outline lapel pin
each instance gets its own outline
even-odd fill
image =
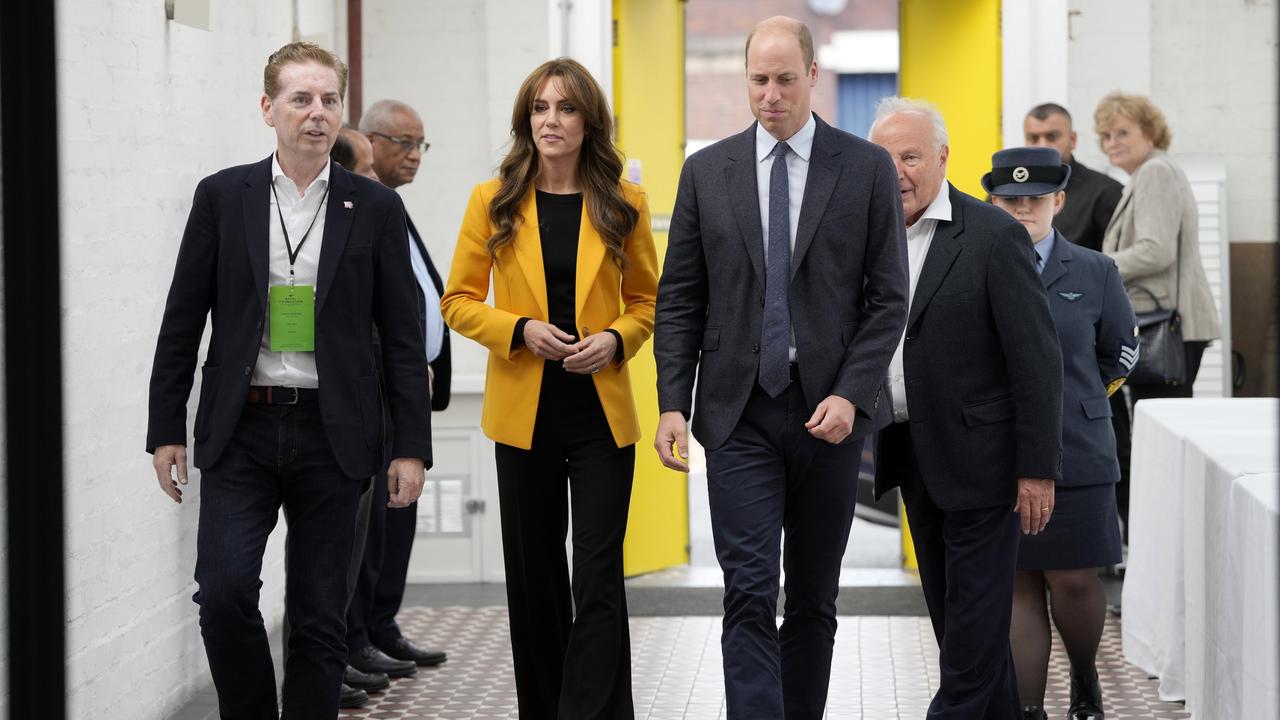
[[[344,201],[342,206],[346,209],[353,209],[354,206],[352,201]]]

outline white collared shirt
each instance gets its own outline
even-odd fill
[[[294,182],[285,175],[274,155],[272,161],[272,176],[275,192],[269,190],[269,254],[268,286],[287,285],[290,277],[290,262],[280,218],[282,214],[295,250],[315,217],[314,223],[293,264],[294,284],[316,287],[327,206],[326,190],[330,180],[330,163],[326,164],[315,180],[300,194]],[[273,352],[270,348],[270,308],[264,314],[264,326],[257,360],[252,377],[252,384],[317,388],[319,384],[314,352]]]
[[[937,195],[916,223],[906,228],[906,235],[909,270],[909,313],[920,275],[939,221],[952,221],[952,209],[949,197],[950,184],[944,180]],[[907,403],[904,365],[903,361],[905,329],[900,338],[888,369],[888,381],[895,423],[909,420]]]
[[[798,225],[806,184],[816,126],[814,117],[811,112],[809,118],[804,126],[785,141],[792,150],[787,159],[790,238],[791,250],[789,256],[794,253]],[[756,130],[757,188],[762,232],[764,243],[764,257],[768,258],[770,183],[773,161],[773,152],[779,140],[771,135],[761,124],[757,123]],[[793,330],[788,361],[795,362],[796,353]]]

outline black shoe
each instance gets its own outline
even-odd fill
[[[363,690],[350,687],[344,683],[341,687],[339,703],[339,708],[356,708],[364,706],[369,700],[368,694]]]
[[[373,646],[367,646],[350,654],[348,660],[350,666],[364,673],[384,673],[390,678],[401,678],[416,675],[416,667],[413,662],[399,660],[389,657]]]
[[[432,649],[426,649],[418,647],[402,636],[388,646],[379,646],[379,649],[389,657],[399,660],[412,662],[419,666],[429,667],[444,663],[447,659],[447,655],[444,651]]]
[[[1071,682],[1071,702],[1068,716],[1068,720],[1104,720],[1105,716],[1102,707],[1102,692],[1096,669],[1092,667],[1085,676],[1073,672]]]
[[[1035,706],[1029,705],[1022,708],[1022,716],[1023,720],[1048,720],[1047,714],[1041,706]]]
[[[377,692],[385,689],[391,684],[388,676],[385,672],[366,673],[348,665],[344,671],[343,684],[347,686],[368,692]]]

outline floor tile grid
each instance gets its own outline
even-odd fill
[[[451,660],[440,668],[419,670],[417,677],[396,681],[388,692],[375,694],[366,708],[343,712],[343,718],[493,720],[518,718],[505,608],[408,608],[399,618],[406,634],[427,644],[447,648]],[[923,718],[937,683],[937,649],[927,617],[841,617],[835,647],[826,720],[860,720],[864,718]],[[633,691],[637,718],[644,720],[725,720],[719,617],[633,617],[632,621]],[[1184,720],[1189,717],[1180,705],[1158,702],[1155,681],[1122,661],[1119,623],[1109,618],[1099,655],[1099,670],[1103,681],[1109,719]],[[1069,698],[1069,664],[1055,635],[1046,708],[1051,717],[1063,717]]]

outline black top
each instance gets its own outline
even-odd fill
[[[1063,209],[1054,221],[1054,226],[1072,242],[1096,251],[1101,251],[1104,233],[1123,192],[1123,186],[1111,177],[1082,165],[1073,157],[1070,163],[1072,173],[1066,188],[1066,197]]]
[[[537,190],[536,195],[536,205],[547,291],[549,322],[564,331],[579,336],[579,329],[575,328],[575,301],[576,269],[583,200],[582,193],[564,194],[555,194]]]
[[[557,194],[536,190],[536,202],[548,303],[549,323],[581,340],[581,329],[576,327],[576,268],[583,202],[583,193]],[[524,346],[523,330],[530,318],[522,317],[518,322],[513,333],[512,349]],[[617,340],[614,361],[620,363],[624,356],[622,338],[618,332],[610,328],[605,328]]]

